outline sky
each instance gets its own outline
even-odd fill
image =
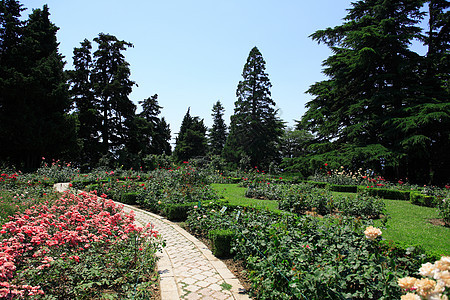
[[[326,79],[322,72],[322,61],[332,54],[326,46],[313,41],[309,36],[317,30],[342,24],[351,0],[317,0],[311,1],[289,0],[170,0],[166,1],[142,0],[82,0],[72,1],[50,0],[28,0],[20,1],[27,10],[22,13],[25,18],[31,13],[31,9],[40,8],[47,4],[51,13],[50,20],[60,28],[57,34],[60,53],[65,57],[66,69],[72,69],[73,50],[85,39],[92,41],[99,33],[111,34],[134,45],[123,53],[131,69],[131,79],[137,83],[129,98],[136,103],[158,93],[158,102],[163,108],[161,114],[170,125],[173,139],[179,130],[183,118],[189,106],[191,116],[199,116],[209,128],[212,124],[212,107],[219,99],[225,109],[224,119],[228,126],[233,113],[237,87],[250,50],[255,46],[260,50],[266,63],[266,71],[272,84],[271,92],[280,118],[290,127],[305,113],[305,104],[313,98],[305,92],[313,83]]]

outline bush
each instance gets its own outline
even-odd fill
[[[438,203],[438,200],[433,196],[424,195],[420,193],[415,192],[411,192],[410,195],[410,200],[412,204],[429,207],[436,207]]]
[[[172,221],[185,221],[187,217],[188,213],[189,210],[193,209],[196,205],[198,203],[192,202],[191,203],[177,204],[167,204],[164,209],[164,212],[167,218],[168,219]]]
[[[447,199],[443,199],[438,205],[439,212],[439,216],[442,217],[444,221],[447,226],[450,226],[450,198],[445,198]]]
[[[388,189],[378,188],[369,188],[361,186],[359,186],[358,189],[358,193],[363,192],[368,192],[370,196],[378,197],[386,199],[399,200],[403,200],[407,201],[410,200],[410,191],[405,191]]]
[[[353,193],[357,193],[358,186],[354,185],[337,185],[333,184],[329,186],[329,190],[331,191],[340,192]]]
[[[121,197],[121,202],[125,204],[133,205],[137,204],[138,193],[123,193]]]
[[[232,243],[235,237],[235,236],[234,232],[228,229],[218,229],[216,230],[211,230],[208,235],[210,240],[211,240],[213,256],[214,254],[216,257],[223,258],[230,257],[231,255],[230,251]]]

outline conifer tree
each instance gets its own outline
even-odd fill
[[[203,122],[203,120],[198,117],[192,117],[190,114],[190,108],[189,108],[183,119],[178,135],[176,139],[176,144],[173,155],[177,161],[187,161],[192,158],[206,155],[207,146],[207,142],[206,133],[207,129]]]
[[[208,138],[209,146],[209,153],[212,155],[221,155],[226,141],[227,135],[227,127],[223,119],[224,108],[219,100],[213,106],[212,110],[213,124],[209,132]]]
[[[254,47],[250,52],[242,74],[243,80],[239,82],[236,93],[237,99],[235,106],[234,113],[231,117],[230,131],[224,149],[224,156],[228,161],[237,165],[244,156],[250,157],[250,164],[248,167],[258,166],[266,169],[272,161],[279,161],[280,156],[279,149],[280,139],[283,133],[283,122],[278,118],[275,103],[272,99],[270,90],[271,84],[268,75],[265,71],[265,62],[258,48]]]
[[[49,19],[50,14],[48,8],[45,4],[42,9],[34,9],[22,28],[15,26],[21,32],[16,35],[9,33],[19,42],[9,58],[17,62],[12,71],[15,75],[11,77],[11,72],[6,79],[7,88],[3,92],[2,99],[2,119],[3,123],[2,130],[3,139],[2,144],[3,149],[11,159],[22,166],[30,168],[39,166],[41,156],[57,158],[66,158],[72,155],[75,148],[75,124],[73,118],[68,115],[71,106],[64,68],[63,56],[58,51],[58,43],[56,37],[57,27]],[[15,1],[7,1],[12,4]]]
[[[330,79],[313,84],[308,92],[316,98],[307,103],[308,110],[302,119],[302,127],[312,131],[316,137],[316,153],[313,160],[322,163],[326,160],[349,166],[371,168],[379,172],[383,172],[390,177],[408,177],[414,181],[423,181],[419,174],[429,175],[426,167],[414,166],[409,159],[429,162],[430,154],[429,149],[433,149],[433,129],[443,125],[449,119],[448,106],[443,102],[448,102],[448,97],[429,97],[424,89],[424,74],[427,58],[422,57],[410,49],[411,40],[423,38],[419,24],[425,14],[421,11],[424,1],[417,0],[399,1],[362,0],[353,3],[343,25],[315,32],[311,37],[320,43],[324,43],[332,49],[333,53],[324,63],[325,68],[324,72]]]

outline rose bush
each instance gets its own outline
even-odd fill
[[[11,220],[3,225],[0,234],[0,296],[12,299],[28,297],[38,294],[64,299],[100,298],[106,295],[117,297],[128,297],[132,295],[145,300],[152,293],[148,286],[154,283],[155,271],[155,251],[162,244],[157,233],[150,225],[145,228],[134,226],[134,215],[121,212],[121,207],[103,197],[98,197],[94,194],[83,193],[76,195],[66,193],[53,203],[44,203],[33,206],[13,216]]]

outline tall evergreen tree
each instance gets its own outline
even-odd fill
[[[4,151],[13,161],[26,167],[35,167],[39,165],[41,156],[62,158],[69,155],[74,148],[75,138],[75,124],[73,120],[68,114],[71,106],[65,74],[63,70],[64,64],[62,55],[58,53],[58,45],[56,37],[57,28],[49,19],[49,10],[46,5],[41,9],[33,10],[21,31],[15,38],[19,38],[18,47],[12,46],[10,58],[17,62],[14,72],[15,77],[7,79],[7,86],[2,97],[2,127]]]
[[[109,152],[113,152],[124,147],[125,140],[127,139],[129,124],[135,113],[136,107],[129,98],[134,82],[130,80],[130,70],[129,63],[125,61],[124,55],[121,53],[128,47],[132,47],[131,43],[119,40],[115,36],[107,34],[101,33],[94,40],[98,45],[98,49],[93,53],[94,60],[91,78],[92,83],[97,102],[97,108],[99,109],[101,117],[101,125],[100,127],[102,147],[102,154],[106,155]]]
[[[250,52],[242,74],[243,80],[239,82],[236,93],[238,99],[235,103],[234,115],[231,116],[230,131],[224,149],[224,156],[230,162],[237,164],[245,156],[249,156],[251,166],[259,166],[267,169],[271,161],[279,161],[280,156],[279,149],[280,139],[283,133],[283,129],[284,125],[277,115],[277,111],[274,107],[275,103],[271,98],[271,84],[267,73],[265,73],[265,62],[258,48],[254,47]]]
[[[223,119],[224,108],[219,100],[213,106],[212,110],[213,124],[209,132],[208,138],[209,148],[209,153],[213,155],[221,155],[226,141],[227,135],[227,127]]]
[[[176,139],[176,144],[173,155],[177,161],[187,161],[198,156],[202,156],[206,155],[207,146],[207,142],[206,133],[207,129],[203,122],[203,119],[199,119],[199,117],[192,117],[190,114],[190,107],[183,119],[178,135]]]
[[[429,136],[418,134],[418,130],[409,130],[415,114],[413,110],[426,108],[428,102],[429,117],[437,113],[441,114],[441,119],[448,119],[448,112],[442,111],[435,106],[440,100],[424,97],[422,71],[424,64],[424,59],[410,49],[411,40],[422,38],[421,29],[418,25],[423,18],[421,10],[424,1],[417,0],[399,1],[363,0],[353,3],[343,25],[314,32],[312,38],[329,46],[334,54],[324,62],[324,73],[331,78],[315,84],[307,91],[316,97],[307,104],[308,110],[302,119],[302,127],[311,130],[315,135],[322,154],[315,155],[316,161],[333,159],[339,163],[357,168],[361,166],[385,172],[392,170],[391,176],[409,177],[413,180],[419,180],[413,166],[408,163],[408,156],[419,150],[423,158],[427,159],[428,146],[423,143]]]
[[[81,43],[80,48],[75,48],[73,52],[73,60],[74,70],[68,71],[71,87],[70,91],[76,107],[78,122],[77,136],[81,144],[80,162],[87,166],[92,166],[96,164],[101,157],[100,136],[100,127],[101,121],[98,109],[91,79],[91,74],[93,66],[91,51],[92,47],[91,42],[86,39]]]
[[[157,102],[158,95],[156,94],[138,103],[142,105],[142,112],[135,116],[133,123],[132,129],[130,132],[130,140],[127,145],[128,151],[138,154],[143,157],[149,154],[164,154],[171,155],[171,149],[169,141],[170,139],[170,129],[164,118],[159,117],[162,108]]]

